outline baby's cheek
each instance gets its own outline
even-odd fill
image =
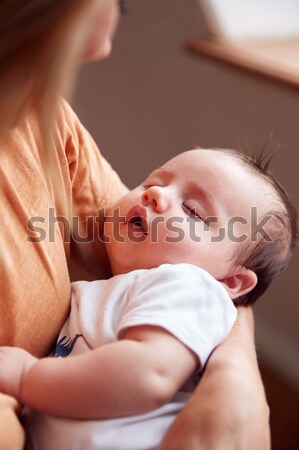
[[[150,227],[150,232],[149,234],[153,242],[158,242],[162,245],[175,244],[180,244],[186,240],[186,237],[188,240],[188,235],[178,222],[175,222],[175,220],[169,220],[165,221],[165,219],[157,216],[157,219],[154,219]]]

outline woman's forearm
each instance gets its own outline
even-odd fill
[[[197,450],[204,448],[228,448],[232,450],[266,450],[270,448],[269,418],[269,412],[261,379],[258,368],[254,344],[254,328],[253,317],[251,308],[239,307],[238,312],[238,318],[230,335],[211,355],[202,378],[194,394],[165,436],[161,445],[161,450],[181,449],[186,450],[190,448]]]
[[[217,369],[232,367],[236,364],[239,366],[241,362],[246,360],[248,364],[253,364],[254,369],[258,370],[256,356],[254,337],[254,322],[252,308],[250,307],[239,307],[237,319],[231,332],[225,341],[218,347],[214,351],[209,360],[206,370],[208,372]]]

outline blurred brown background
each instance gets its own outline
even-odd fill
[[[113,54],[107,61],[89,65],[83,68],[73,105],[80,118],[94,137],[104,155],[111,163],[128,186],[132,187],[141,181],[149,171],[176,154],[197,145],[211,147],[235,147],[239,145],[251,151],[263,146],[273,133],[272,143],[280,144],[272,168],[291,195],[299,211],[299,121],[299,90],[256,76],[248,74],[192,54],[186,51],[185,44],[190,40],[209,36],[207,25],[196,0],[129,0],[129,13],[121,19],[121,24],[115,40]],[[299,256],[297,251],[290,268],[273,286],[255,307],[257,347],[271,410],[273,448],[278,450],[299,449],[299,432],[298,428],[299,408],[299,329],[298,325],[299,311]]]

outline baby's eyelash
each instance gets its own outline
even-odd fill
[[[142,186],[145,191],[149,189],[155,185],[152,184],[147,184]]]
[[[152,181],[151,180],[149,181],[146,180],[142,185],[143,188],[146,189],[150,189],[152,187],[164,187],[164,183],[163,182],[159,180],[158,182],[158,180]]]
[[[191,217],[195,217],[193,218],[199,219],[204,222],[204,221],[203,217],[196,212],[196,209],[188,206],[184,203],[182,204],[184,211]]]

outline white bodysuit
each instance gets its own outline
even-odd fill
[[[138,270],[106,280],[90,282],[81,281],[72,284],[71,313],[61,331],[56,347],[56,356],[76,355],[121,339],[127,328],[139,325],[150,325],[164,328],[194,352],[198,357],[203,368],[213,349],[227,337],[236,318],[236,309],[223,286],[205,271],[189,264],[164,264],[159,267],[148,270]],[[30,448],[46,450],[149,450],[158,446],[164,434],[189,398],[199,378],[195,373],[169,403],[148,413],[107,420],[82,420],[62,419],[30,411],[26,412],[26,424],[31,441]],[[97,370],[106,370],[104,365]]]

